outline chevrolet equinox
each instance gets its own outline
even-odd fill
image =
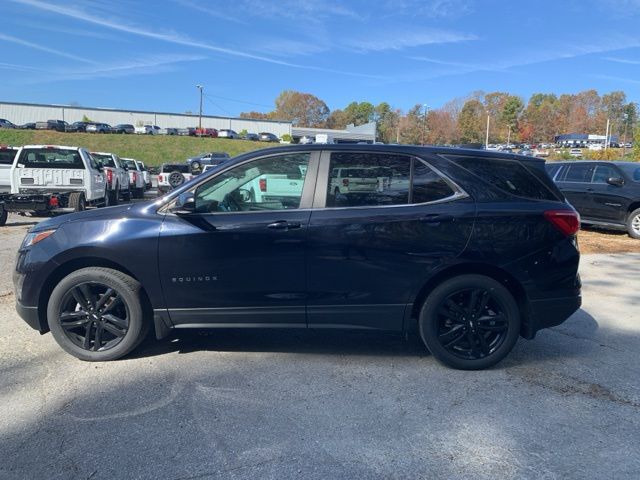
[[[257,328],[364,329],[402,332],[414,327],[436,360],[458,369],[480,369],[492,366],[509,354],[519,336],[532,340],[538,330],[560,324],[581,306],[577,234],[580,218],[546,174],[543,160],[509,154],[449,148],[371,145],[303,145],[272,148],[241,155],[202,174],[156,201],[76,213],[46,220],[30,229],[19,250],[14,276],[18,312],[30,326],[42,333],[49,331],[64,350],[82,360],[101,361],[121,358],[139,345],[151,327],[159,340],[175,328]]]

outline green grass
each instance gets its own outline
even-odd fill
[[[276,145],[238,140],[170,136],[71,133],[61,133],[53,131],[19,130],[0,129],[0,144],[19,146],[29,144],[42,144],[76,146],[84,147],[91,151],[113,152],[122,157],[128,157],[143,161],[149,166],[170,162],[182,162],[188,158],[204,152],[213,151],[224,151],[233,156],[246,152]]]

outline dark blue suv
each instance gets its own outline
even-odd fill
[[[18,312],[30,326],[42,333],[50,330],[61,347],[79,359],[95,361],[117,359],[135,349],[151,327],[160,339],[176,328],[327,328],[383,330],[403,332],[415,326],[434,357],[454,368],[479,369],[491,366],[507,355],[520,335],[531,340],[540,329],[560,324],[581,306],[576,235],[580,218],[545,173],[544,162],[535,158],[473,150],[375,145],[311,145],[278,147],[242,155],[199,176],[155,202],[101,209],[50,219],[31,228],[20,249],[14,276]]]

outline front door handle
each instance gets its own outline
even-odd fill
[[[449,214],[429,214],[420,218],[421,221],[427,223],[435,224],[451,222],[454,220],[454,216]]]
[[[290,222],[282,220],[268,224],[266,228],[272,229],[283,230],[300,228],[301,227],[301,223],[297,222]]]

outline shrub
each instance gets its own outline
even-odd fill
[[[292,143],[292,136],[288,134],[284,134],[281,136],[281,140],[284,142]]]

